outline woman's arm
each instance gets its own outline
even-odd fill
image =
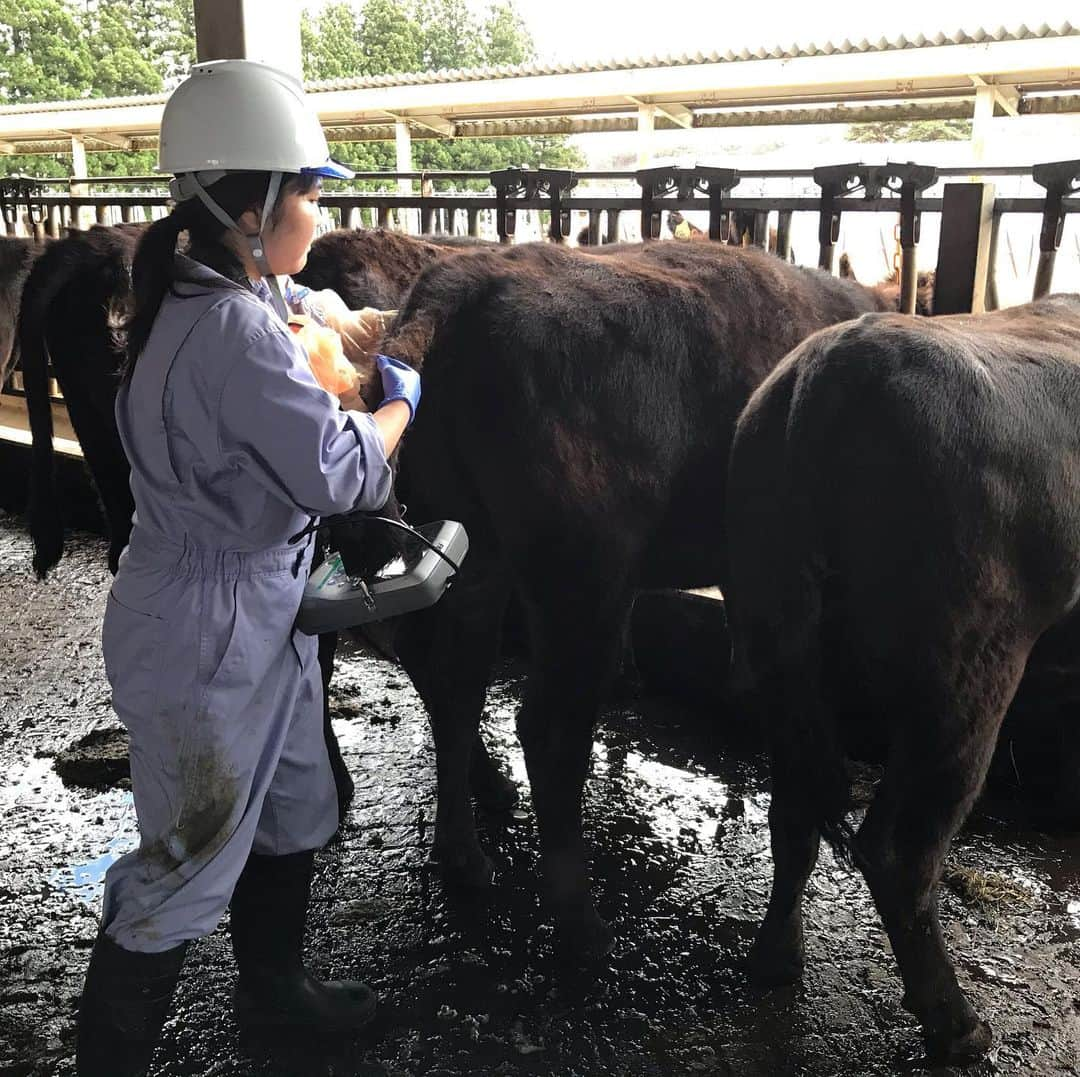
[[[397,446],[404,431],[411,421],[411,408],[405,400],[394,400],[379,407],[372,415],[375,424],[383,438],[386,456],[391,455]]]
[[[327,515],[382,507],[390,493],[393,478],[386,459],[388,443],[396,444],[409,417],[409,405],[399,400],[391,413],[378,420],[373,415],[341,410],[335,398],[318,386],[305,359],[284,330],[269,330],[231,360],[219,404],[219,447],[223,460],[246,471],[271,492],[310,515]]]

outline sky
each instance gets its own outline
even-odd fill
[[[975,28],[1015,27],[1022,22],[1032,28],[1047,23],[1054,27],[1066,21],[1080,23],[1080,4],[1075,0],[1034,0],[1023,6],[1012,0],[944,0],[926,5],[833,3],[829,5],[801,0],[756,0],[741,4],[718,2],[673,5],[666,14],[662,6],[640,0],[516,0],[516,5],[533,34],[541,60],[580,61],[609,58],[737,50],[744,46],[771,46],[892,37],[902,33],[910,36]],[[316,11],[329,0],[306,0],[305,7]],[[476,0],[478,9],[486,6],[483,0]]]

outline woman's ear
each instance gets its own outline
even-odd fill
[[[260,232],[259,223],[260,219],[258,210],[253,207],[244,211],[237,219],[237,223],[244,234],[249,235],[256,235]]]

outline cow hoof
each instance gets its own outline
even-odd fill
[[[447,885],[472,889],[486,889],[493,885],[495,874],[494,864],[490,858],[479,849],[466,851],[433,849],[429,857],[428,863],[431,868],[438,871]]]
[[[762,943],[760,939],[752,947],[748,962],[748,972],[751,983],[764,990],[770,990],[786,986],[796,982],[802,977],[804,963],[801,951],[786,947],[778,947]]]
[[[926,1032],[924,1040],[927,1058],[933,1063],[962,1066],[982,1058],[990,1047],[993,1039],[992,1031],[988,1023],[978,1020],[972,1028],[962,1035],[957,1036],[944,1033]]]
[[[480,807],[490,812],[505,812],[515,807],[520,799],[517,785],[497,767],[493,765],[487,768],[476,768],[470,776],[470,785],[472,793]]]
[[[559,922],[558,945],[564,960],[579,966],[596,962],[609,954],[614,947],[614,933],[610,926],[597,913],[593,912],[583,921],[570,922],[564,921]]]

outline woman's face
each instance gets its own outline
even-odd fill
[[[271,271],[275,275],[298,273],[305,266],[319,220],[318,201],[321,189],[317,186],[305,194],[289,193],[281,197],[280,211],[263,234],[263,249]],[[252,213],[253,221],[258,221]]]

